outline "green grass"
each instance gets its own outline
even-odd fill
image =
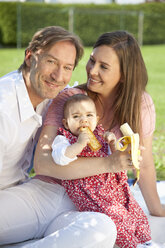
[[[156,110],[156,129],[154,134],[153,147],[153,151],[155,164],[157,172],[157,178],[160,180],[165,180],[165,61],[164,57],[165,51],[165,45],[157,45],[153,46],[142,46],[142,52],[146,65],[148,72],[149,80],[147,90],[152,97],[155,104]],[[24,57],[24,49],[0,49],[0,76],[2,76],[9,72],[18,68],[22,62]],[[78,66],[73,73],[72,79],[69,85],[73,85],[74,82],[77,81],[80,83],[86,82],[86,74],[85,70],[86,62],[88,61],[89,55],[93,48],[85,48],[85,53],[83,58],[80,62]]]

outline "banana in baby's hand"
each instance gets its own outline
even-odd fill
[[[97,139],[95,135],[93,133],[89,127],[82,127],[81,126],[80,131],[86,131],[89,137],[90,141],[90,143],[88,144],[92,151],[96,151],[100,149],[101,149],[102,145],[100,143]]]

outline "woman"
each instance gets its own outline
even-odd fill
[[[156,176],[152,152],[152,139],[155,126],[155,114],[154,105],[151,98],[145,91],[148,79],[145,65],[138,45],[135,39],[129,33],[121,31],[106,33],[100,36],[96,42],[86,67],[87,73],[87,83],[78,87],[80,89],[69,89],[60,94],[53,102],[49,109],[44,127],[36,151],[34,163],[36,173],[42,175],[52,176],[59,179],[75,179],[107,172],[115,172],[130,169],[130,158],[128,151],[124,152],[117,151],[107,158],[80,158],[64,168],[59,166],[54,163],[51,157],[51,145],[56,134],[57,129],[61,125],[63,104],[70,95],[80,93],[87,93],[95,101],[97,112],[100,117],[99,124],[103,125],[104,129],[114,132],[118,139],[121,135],[119,128],[120,125],[126,122],[130,125],[134,132],[139,132],[141,143],[146,149],[142,152],[142,158],[139,185],[149,211],[151,215],[163,217],[165,214],[165,206],[161,204],[156,187]]]

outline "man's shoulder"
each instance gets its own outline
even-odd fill
[[[17,71],[19,70],[15,70],[15,71],[10,72],[1,77],[0,76],[0,81],[3,82],[11,80],[12,81],[17,79],[15,78],[19,77],[17,76],[21,74]]]
[[[0,78],[0,110],[3,111],[7,112],[6,111],[8,108],[8,106],[10,110],[11,108],[11,106],[17,101],[16,96],[16,90],[15,85],[18,80],[18,76],[20,76],[18,72],[16,71],[14,71]]]
[[[10,92],[14,89],[16,81],[17,83],[20,77],[21,79],[21,74],[17,72],[19,71],[14,71],[12,72],[11,72],[7,74],[0,78],[0,95],[4,96],[4,93],[8,94],[12,94]]]

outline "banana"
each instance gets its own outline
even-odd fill
[[[124,137],[120,138],[117,142],[117,149],[121,151],[123,151],[127,148],[128,144],[131,144],[131,153],[132,163],[136,170],[136,178],[133,183],[133,185],[135,185],[139,179],[140,175],[140,171],[138,157],[140,155],[139,144],[139,135],[138,133],[134,133],[128,124],[129,123],[124,123],[126,124],[121,125],[120,129]],[[121,148],[120,142],[122,141],[123,146]]]
[[[97,139],[95,135],[93,133],[89,127],[82,127],[81,126],[80,131],[86,131],[88,133],[90,141],[90,143],[88,144],[90,148],[92,151],[96,151],[100,149],[101,149],[102,145],[100,143]]]

